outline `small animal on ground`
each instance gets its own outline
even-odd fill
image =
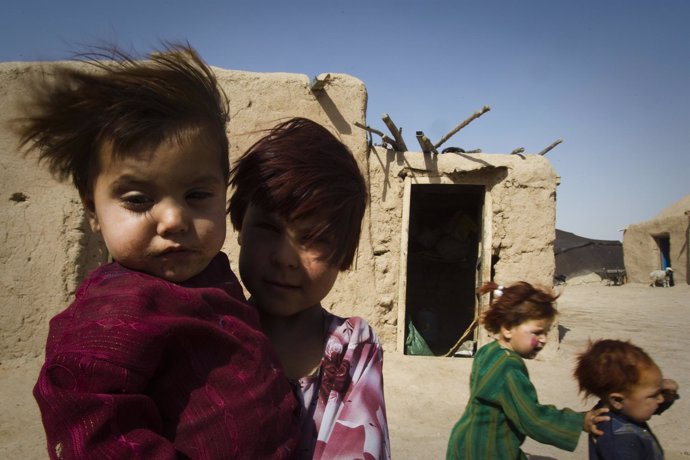
[[[670,279],[672,275],[673,271],[671,267],[668,267],[664,270],[655,270],[650,273],[650,277],[651,281],[650,286],[654,287],[660,284],[664,287],[670,287]]]

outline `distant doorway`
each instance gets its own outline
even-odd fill
[[[667,268],[671,268],[670,247],[670,239],[668,234],[663,235],[658,235],[654,237],[656,243],[658,247],[660,256],[660,261],[659,261],[661,270],[666,270]],[[673,273],[670,274],[669,285],[674,287],[674,280]]]
[[[654,238],[659,249],[660,257],[660,267],[663,271],[667,268],[671,267],[670,256],[670,239],[668,235],[661,236],[655,236]]]
[[[413,184],[410,189],[404,314],[405,336],[405,354],[445,356],[473,323],[476,315],[476,300],[475,289],[481,276],[479,268],[481,253],[482,224],[485,188],[477,185],[445,184]],[[469,341],[474,340],[474,335],[469,335]]]

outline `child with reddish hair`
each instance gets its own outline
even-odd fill
[[[171,45],[141,61],[116,50],[87,56],[92,67],[59,67],[52,79],[39,84],[20,128],[22,144],[39,150],[39,157],[59,179],[71,178],[83,202],[85,214],[94,232],[101,235],[114,261],[92,271],[80,285],[70,306],[51,320],[44,362],[34,390],[46,434],[50,459],[179,459],[288,459],[294,453],[298,438],[297,402],[270,343],[260,330],[258,314],[247,302],[225,254],[220,252],[226,236],[226,195],[228,175],[227,101],[212,71],[189,45]]]
[[[544,348],[548,332],[557,313],[553,304],[558,296],[547,290],[537,288],[526,282],[518,282],[506,288],[487,282],[477,291],[482,294],[493,292],[495,297],[482,317],[482,322],[487,331],[495,335],[496,340],[482,347],[475,356],[470,377],[470,397],[463,415],[451,431],[446,459],[527,459],[520,447],[527,435],[540,442],[571,451],[575,451],[581,431],[600,434],[596,427],[596,422],[608,419],[603,413],[608,410],[603,408],[581,413],[566,409],[559,410],[553,406],[540,404],[535,389],[530,380],[524,359],[532,359]]]
[[[620,459],[641,460],[660,460],[664,458],[662,448],[646,422],[654,415],[662,413],[677,399],[678,384],[672,379],[663,379],[660,369],[646,352],[628,341],[604,339],[591,343],[588,349],[579,355],[574,373],[581,390],[586,396],[593,395],[601,399],[595,408],[610,408],[610,420],[600,424],[599,429],[605,433],[595,440],[590,437],[589,444],[589,460],[616,460]]]
[[[242,156],[231,170],[230,183],[234,190],[230,203],[230,218],[239,235],[240,250],[239,263],[240,276],[260,314],[262,327],[276,348],[287,375],[299,389],[298,394],[302,402],[302,435],[297,459],[389,459],[390,453],[382,378],[383,351],[374,332],[364,319],[357,317],[342,318],[322,308],[321,302],[331,290],[339,273],[350,268],[357,250],[367,198],[366,184],[352,153],[326,128],[308,119],[294,118],[274,127]]]

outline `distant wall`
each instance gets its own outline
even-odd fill
[[[73,297],[76,287],[85,274],[108,257],[100,238],[90,232],[77,194],[69,184],[59,184],[42,168],[37,167],[34,154],[26,158],[17,150],[17,140],[7,123],[19,114],[18,105],[30,89],[29,81],[44,72],[50,74],[56,63],[0,63],[0,213],[2,221],[2,240],[0,244],[0,294],[3,307],[0,311],[0,361],[25,356],[37,356],[43,353],[49,319],[66,307]],[[343,74],[331,74],[322,91],[311,92],[310,78],[305,75],[278,73],[253,73],[213,68],[229,98],[231,119],[229,127],[231,161],[262,135],[257,132],[289,117],[300,116],[310,118],[328,127],[348,145],[362,166],[366,161],[366,136],[364,131],[353,126],[354,122],[364,123],[367,97],[365,86],[360,80]],[[236,234],[229,232],[225,247],[232,261],[237,261]]]
[[[658,243],[659,238],[669,240],[669,261],[673,271],[673,277],[674,283],[690,284],[690,278],[689,274],[690,262],[688,246],[690,239],[690,216],[685,214],[686,210],[690,211],[690,195],[684,199],[688,206],[677,206],[673,212],[666,212],[654,219],[644,222],[628,226],[624,233],[623,241],[624,261],[629,282],[650,283],[649,272],[661,269],[661,250]]]

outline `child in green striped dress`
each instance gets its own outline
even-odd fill
[[[533,359],[545,345],[547,334],[557,313],[553,304],[558,296],[549,291],[536,288],[526,282],[519,282],[505,289],[493,283],[487,283],[478,290],[481,294],[494,291],[494,298],[481,320],[489,333],[495,334],[496,340],[482,347],[475,356],[470,378],[470,397],[464,413],[451,431],[446,459],[527,459],[520,447],[527,435],[540,442],[571,451],[575,450],[582,430],[596,435],[602,434],[595,424],[609,419],[604,413],[608,409],[598,409],[583,413],[539,403],[535,389],[530,380],[524,359]]]

